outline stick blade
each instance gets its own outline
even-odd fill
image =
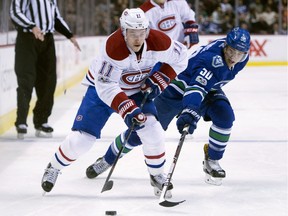
[[[174,202],[166,200],[165,200],[161,202],[159,202],[159,206],[160,205],[164,207],[173,207],[179,205],[179,204],[184,202],[187,200],[183,200],[178,202]]]
[[[102,189],[101,193],[112,189],[113,185],[113,181],[111,180],[106,182],[105,183]]]

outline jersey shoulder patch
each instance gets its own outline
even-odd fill
[[[110,36],[107,40],[105,49],[107,54],[111,59],[120,61],[128,57],[130,53],[128,49],[125,41],[121,31],[119,28],[118,30],[111,35]]]
[[[215,55],[214,57],[213,55],[212,62],[212,66],[216,68],[223,66],[224,66],[223,60],[221,56],[219,55]]]
[[[149,35],[147,39],[146,38],[147,46],[147,50],[159,51],[163,51],[168,49],[171,45],[172,41],[171,38],[164,33],[160,31],[152,29],[150,29]]]

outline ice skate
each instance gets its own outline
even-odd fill
[[[35,134],[36,137],[51,138],[52,136],[52,132],[54,131],[53,128],[46,123],[43,124],[39,126],[35,126],[36,131]]]
[[[25,134],[27,134],[27,125],[25,124],[20,124],[16,126],[17,134],[17,138],[20,139],[24,139]]]
[[[99,158],[98,158],[95,163],[89,166],[86,170],[86,176],[91,179],[94,178],[95,178],[99,175],[106,171],[107,169],[111,167],[111,165],[106,162],[104,156]]]
[[[205,182],[209,184],[220,186],[222,183],[222,179],[225,178],[226,174],[224,170],[221,167],[218,160],[211,160],[208,155],[208,150],[209,146],[210,145],[206,144],[204,146],[204,157],[203,166],[203,170],[205,173]]]
[[[155,196],[160,196],[165,182],[166,180],[166,175],[162,174],[161,174],[154,176],[150,175],[150,180],[151,186],[155,187],[154,188],[154,192]],[[173,188],[173,186],[171,182],[167,189],[167,194],[166,192],[165,198],[172,198],[172,194],[171,191]]]
[[[56,169],[53,167],[52,167],[51,163],[49,163],[42,178],[41,184],[42,188],[44,191],[43,195],[45,195],[46,192],[50,192],[54,186],[55,185],[59,172],[61,175],[60,170]]]

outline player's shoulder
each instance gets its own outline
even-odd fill
[[[203,47],[203,52],[200,52],[204,54],[217,55],[221,54],[224,48],[225,44],[225,39],[217,39],[213,41],[212,41],[208,44]]]
[[[222,66],[224,66],[223,52],[223,48],[221,44],[221,42],[215,40],[208,44],[204,46],[199,48],[200,50],[197,54],[192,57],[192,63],[195,64],[201,65],[207,68],[212,69],[218,68]]]
[[[155,3],[151,3],[151,1],[149,0],[150,1],[145,1],[140,7],[145,13],[150,10],[154,8],[156,8],[157,9],[155,5]],[[180,4],[182,3],[187,4],[186,0],[168,0],[167,3],[167,4],[176,6],[176,7]]]
[[[151,1],[146,1],[139,7],[145,12],[146,12],[155,7],[156,6],[152,4]]]
[[[171,45],[172,41],[172,39],[164,33],[160,31],[152,29],[150,29],[149,35],[147,39],[146,40],[147,46],[147,50],[159,51],[163,51],[168,49]]]
[[[105,49],[108,56],[110,58],[114,60],[120,61],[128,57],[129,55],[129,51],[126,45],[124,38],[120,29],[119,29],[109,36],[106,42],[106,46]]]

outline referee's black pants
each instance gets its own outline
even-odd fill
[[[48,122],[48,118],[51,114],[54,101],[54,94],[57,80],[56,69],[56,61],[55,46],[53,34],[50,33],[46,34],[43,42],[35,38],[32,33],[26,33],[18,31],[15,48],[15,70],[18,84],[17,93],[17,116],[15,124],[16,126],[20,124],[27,124],[27,117],[29,110],[29,106],[31,99],[34,86],[37,98],[36,104],[33,110],[33,121],[35,128],[36,128],[43,124]]]

